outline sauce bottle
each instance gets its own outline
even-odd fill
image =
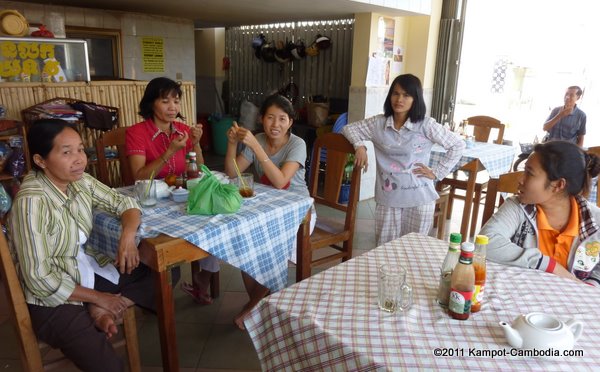
[[[450,285],[451,277],[455,267],[458,262],[460,255],[460,245],[462,238],[461,233],[451,233],[448,250],[442,265],[437,297],[437,301],[442,307],[447,308],[449,300],[450,290],[451,290]]]
[[[484,299],[484,289],[486,278],[486,257],[487,245],[489,241],[488,237],[484,235],[477,235],[475,241],[475,248],[473,262],[473,266],[475,274],[475,285],[471,310],[472,313],[477,312],[481,309],[481,306]]]
[[[459,261],[454,270],[451,277],[451,290],[449,300],[448,313],[452,318],[460,320],[465,320],[469,318],[471,307],[471,303],[474,290],[475,275],[472,263],[474,247],[473,243],[467,242],[462,242],[461,251]]]
[[[194,152],[189,152],[188,155],[189,157],[186,172],[187,180],[189,180],[194,179],[199,177],[199,172],[196,160],[196,153]]]

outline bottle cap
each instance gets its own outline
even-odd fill
[[[475,244],[488,244],[489,242],[489,238],[485,235],[477,235],[475,240]]]
[[[196,157],[196,152],[192,152],[194,151],[190,152],[187,154],[191,157]]]
[[[463,242],[461,246],[461,250],[465,252],[473,252],[474,250],[474,244],[470,242]]]
[[[461,243],[462,237],[461,233],[451,233],[450,236],[450,242],[455,243]]]

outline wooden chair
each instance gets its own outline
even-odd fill
[[[481,142],[488,142],[490,137],[491,131],[492,129],[496,129],[498,132],[496,139],[492,141],[497,144],[502,144],[505,126],[499,120],[492,117],[486,116],[474,116],[468,118],[468,125],[473,126],[473,134],[476,141]]]
[[[596,187],[596,203],[600,208],[600,177],[598,177],[596,181],[598,183]],[[600,156],[600,146],[597,146],[593,147],[589,147],[587,150],[587,152],[592,153],[598,156]]]
[[[498,120],[488,116],[474,116],[467,119],[468,125],[472,125],[474,137],[477,142],[488,142],[492,129],[498,129],[498,134],[496,138],[493,142],[499,144],[503,142],[504,129],[505,125]],[[440,181],[440,184],[450,186],[450,190],[447,215],[447,219],[451,218],[454,199],[466,200],[466,196],[456,194],[456,190],[467,190],[467,183],[469,177],[459,170]],[[475,186],[473,199],[472,214],[470,224],[470,236],[474,235],[478,219],[479,207],[482,201],[482,195],[488,187],[489,175],[478,172],[475,182]],[[467,239],[467,235],[462,238]]]
[[[340,204],[338,201],[348,155],[354,153],[354,148],[343,135],[335,133],[326,133],[317,138],[313,147],[311,163],[311,169],[316,170],[320,169],[321,157],[321,149],[326,149],[326,172],[315,171],[311,173],[309,185],[310,196],[314,198],[315,203],[335,209],[344,213],[343,218],[329,218],[322,216],[318,216],[313,234],[309,234],[309,224],[304,224],[301,228],[305,230],[299,235],[299,239],[303,239],[307,250],[297,252],[296,280],[299,281],[311,276],[311,268],[341,258],[344,262],[352,257],[352,248],[357,207],[360,187],[361,169],[354,168],[351,176],[349,198],[348,204]],[[326,247],[332,247],[339,252],[317,259],[313,259],[313,252]],[[323,183],[319,182],[321,176]]]
[[[103,183],[112,187],[128,186],[134,184],[134,178],[125,151],[126,127],[120,127],[104,133],[96,140],[97,171],[98,179]],[[118,160],[120,179],[114,173],[111,175],[108,162],[105,156],[105,147],[110,147],[117,150],[118,154]]]
[[[451,188],[447,187],[442,190],[438,191],[439,197],[436,201],[435,205],[434,218],[434,227],[437,227],[437,238],[441,240],[445,240],[445,232],[446,220],[449,198],[449,192]]]
[[[61,356],[52,360],[43,360],[41,352],[45,349],[51,349],[47,344],[38,341],[34,332],[28,308],[23,292],[4,233],[0,233],[0,271],[7,295],[11,318],[14,320],[20,351],[22,366],[24,370],[34,372],[56,368],[62,368],[67,361],[65,357]],[[124,340],[113,345],[121,344],[125,341],[128,357],[129,371],[141,371],[135,311],[135,307],[131,307],[126,310],[123,318]]]
[[[104,133],[97,139],[96,143],[97,169],[98,179],[102,182],[112,187],[117,187],[133,185],[135,181],[131,169],[129,162],[127,158],[125,149],[126,135],[126,127],[120,127]],[[120,178],[110,172],[108,162],[105,156],[105,147],[110,147],[118,151],[118,159]],[[211,277],[210,282],[210,291],[213,298],[219,297],[220,293],[220,281],[219,272],[215,272]],[[200,271],[199,263],[195,262],[191,264],[193,273]]]
[[[499,179],[489,179],[487,193],[482,219],[482,226],[486,223],[496,210],[496,208],[502,205],[504,201],[503,193],[515,194],[518,190],[518,184],[520,179],[523,175],[524,171],[516,171],[500,175]],[[495,203],[497,199],[499,203]]]

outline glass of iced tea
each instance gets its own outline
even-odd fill
[[[240,179],[239,177],[235,180],[239,190],[240,195],[245,198],[254,197],[254,178],[253,174],[249,173],[242,173]]]

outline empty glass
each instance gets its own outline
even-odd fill
[[[400,265],[384,264],[379,267],[378,294],[378,305],[380,309],[392,313],[398,310],[403,311],[408,310],[412,304],[412,288],[405,282],[406,274],[406,269]]]
[[[156,184],[154,180],[139,180],[135,182],[135,192],[137,199],[140,203],[142,207],[148,207],[156,205],[157,201]]]

